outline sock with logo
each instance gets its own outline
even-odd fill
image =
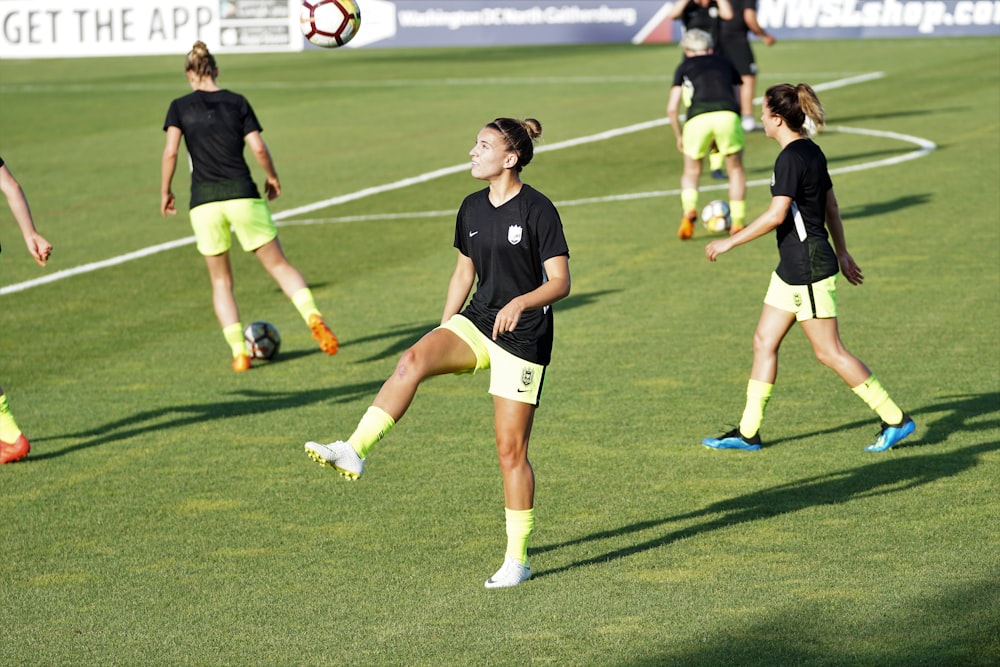
[[[366,458],[371,448],[391,430],[395,423],[392,417],[380,408],[373,405],[368,408],[348,441],[361,458]]]
[[[878,414],[882,421],[891,425],[896,425],[901,423],[903,419],[903,412],[890,397],[877,378],[873,374],[862,384],[851,389],[857,395],[873,410]]]
[[[766,406],[773,392],[773,384],[750,379],[747,386],[745,408],[739,426],[740,432],[747,438],[753,437],[758,431],[762,422]]]

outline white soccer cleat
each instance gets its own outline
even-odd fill
[[[310,441],[306,443],[304,447],[308,456],[321,465],[333,468],[348,480],[356,480],[363,474],[364,466],[364,459],[360,457],[349,443],[341,441],[337,441],[326,445]]]
[[[531,571],[529,566],[507,556],[501,568],[485,582],[485,588],[500,588],[516,586],[531,578]]]

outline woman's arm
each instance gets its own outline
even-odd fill
[[[852,284],[859,285],[863,283],[863,273],[850,254],[847,249],[843,224],[839,211],[839,206],[833,188],[827,191],[825,210],[826,216],[826,226],[829,231],[832,244],[836,253],[842,274]]]
[[[449,283],[441,323],[445,323],[454,315],[459,313],[464,305],[471,291],[475,278],[475,269],[472,259],[458,251],[458,257],[454,271]]]
[[[245,136],[245,141],[250,148],[256,160],[264,170],[266,175],[265,189],[265,193],[268,200],[272,200],[278,197],[281,191],[280,182],[271,156],[268,147],[260,135],[259,131],[253,131]]]
[[[560,255],[546,260],[543,264],[547,278],[546,282],[534,290],[514,298],[499,311],[495,320],[492,336],[494,340],[501,334],[515,330],[521,315],[525,310],[536,310],[552,304],[567,296],[570,292],[571,282],[568,264],[568,256]]]
[[[161,216],[176,215],[175,200],[171,185],[176,166],[182,133],[179,127],[169,126],[166,132],[166,140],[161,165]]]
[[[773,196],[771,204],[765,212],[739,232],[727,238],[715,240],[708,244],[705,250],[706,256],[709,261],[715,261],[718,256],[739,245],[747,243],[768,233],[779,226],[783,222],[792,203],[792,198],[787,196]]]

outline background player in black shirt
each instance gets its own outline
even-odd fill
[[[742,82],[740,93],[740,104],[743,128],[747,132],[755,130],[755,120],[753,110],[753,102],[758,69],[748,37],[748,32],[753,32],[768,46],[775,44],[775,38],[764,30],[758,23],[756,14],[757,0],[732,0],[733,18],[721,21],[717,52],[730,60],[741,74]]]
[[[569,252],[558,213],[548,198],[521,181],[520,171],[533,158],[533,142],[542,132],[536,119],[497,118],[480,130],[471,152],[471,176],[488,182],[490,186],[466,197],[457,216],[454,245],[459,252],[445,301],[441,323],[402,355],[392,376],[386,381],[349,439],[325,444],[307,442],[304,449],[314,461],[337,470],[350,480],[361,477],[368,452],[405,414],[422,380],[436,375],[464,373],[490,368],[490,392],[493,396],[495,436],[504,489],[507,543],[503,566],[485,582],[486,588],[514,587],[530,577],[526,546],[534,526],[534,475],[527,454],[530,433],[552,347],[552,304],[570,294]],[[469,304],[465,305],[475,282],[477,287]]]
[[[677,148],[683,155],[684,165],[681,180],[682,217],[677,236],[683,240],[691,238],[698,215],[699,184],[704,159],[714,147],[724,156],[729,173],[729,203],[732,220],[730,234],[742,229],[745,218],[746,177],[742,162],[744,135],[738,111],[738,90],[741,80],[739,74],[728,60],[712,53],[711,35],[699,29],[690,29],[679,42],[686,56],[676,69],[666,110],[675,136]],[[687,118],[681,126],[680,109],[684,97],[688,97]]]
[[[265,190],[268,200],[280,196],[281,187],[270,152],[260,135],[262,129],[247,99],[239,94],[219,88],[216,61],[203,42],[197,41],[186,58],[185,71],[193,92],[171,102],[165,121],[166,140],[161,167],[161,215],[176,215],[175,198],[171,188],[182,135],[185,141],[192,164],[190,214],[199,252],[204,256],[211,280],[214,310],[233,355],[232,369],[238,372],[249,370],[250,362],[233,288],[233,277],[229,256],[232,226],[244,251],[252,251],[295,306],[323,351],[331,355],[337,353],[339,342],[327,326],[301,273],[287,260],[277,237],[277,230],[266,202],[262,199],[243,156],[244,146],[249,146],[256,160],[266,173]]]
[[[899,408],[865,364],[846,349],[839,335],[836,300],[836,281],[840,273],[852,284],[861,285],[864,276],[848,251],[838,205],[822,150],[805,135],[804,127],[807,116],[821,129],[825,113],[811,86],[782,84],[767,89],[763,106],[762,120],[766,135],[783,147],[775,162],[772,178],[772,201],[770,207],[739,234],[708,243],[705,252],[710,261],[736,247],[776,230],[780,261],[773,275],[753,339],[753,364],[747,390],[747,401],[739,427],[717,438],[707,438],[701,442],[710,448],[760,450],[761,440],[758,432],[777,374],[780,343],[796,321],[800,322],[818,360],[836,372],[883,420],[876,442],[866,447],[866,451],[885,451],[915,431],[914,421]]]

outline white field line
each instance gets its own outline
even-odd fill
[[[469,166],[466,162],[390,183],[361,190],[275,213],[273,217],[280,226],[322,224],[441,216],[454,214],[453,210],[315,219],[307,219],[290,222],[280,222],[289,218],[366,197],[430,181],[448,175],[468,170]],[[35,279],[0,287],[0,296],[24,290],[117,265],[195,243],[194,235],[95,262],[54,272]],[[922,138],[892,132],[843,127],[830,127],[828,130],[895,139],[917,145],[919,150],[895,157],[831,170],[831,174],[846,173],[892,165],[924,156],[937,148],[934,143]],[[669,119],[661,118],[566,141],[539,146],[535,152],[555,151],[605,140],[669,124]],[[605,196],[555,202],[558,207],[678,195],[680,190],[668,190]],[[814,90],[827,90],[881,78],[885,75],[879,71],[815,85]],[[747,187],[769,185],[769,178],[747,182]],[[705,191],[726,189],[726,183],[701,187]]]

